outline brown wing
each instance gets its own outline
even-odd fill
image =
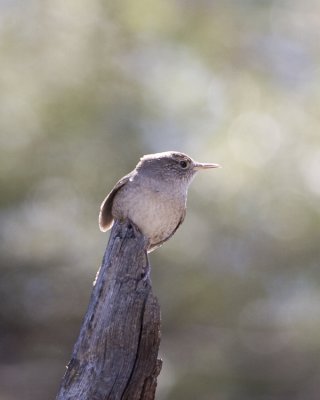
[[[134,173],[133,171],[119,180],[108,195],[106,197],[102,203],[100,208],[99,219],[99,225],[101,232],[105,232],[111,228],[113,224],[113,219],[112,210],[113,200],[116,194],[121,187],[130,180],[131,176],[132,177]]]
[[[175,228],[169,236],[165,239],[159,242],[154,244],[150,244],[149,248],[148,249],[148,253],[152,252],[153,251],[159,247],[163,245],[162,244],[168,240],[172,237],[183,222],[185,218],[186,214],[186,209],[184,209],[183,213],[179,222]]]

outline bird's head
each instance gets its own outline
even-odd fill
[[[221,167],[218,164],[197,162],[187,155],[183,153],[175,151],[167,151],[169,152],[164,152],[146,155],[143,156],[137,166],[137,170],[140,171],[149,177],[168,182],[184,183],[188,186],[197,171]]]

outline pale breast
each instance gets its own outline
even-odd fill
[[[176,228],[180,221],[184,212],[186,200],[186,194],[177,192],[172,187],[172,190],[160,190],[160,188],[155,189],[147,187],[142,187],[138,184],[126,184],[119,190],[114,199],[113,204],[112,213],[115,218],[122,219],[127,217],[138,226],[144,235],[149,239],[151,244],[156,244],[167,239]]]

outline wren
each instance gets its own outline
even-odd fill
[[[177,151],[170,151],[146,155],[141,158],[135,169],[118,181],[101,205],[99,217],[99,225],[102,232],[109,230],[116,219],[123,220],[128,218],[137,226],[148,240],[148,252],[153,251],[173,236],[173,235],[184,220],[186,213],[187,192],[190,184],[197,171],[218,168],[219,164],[197,162],[185,154]]]

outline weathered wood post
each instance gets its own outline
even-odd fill
[[[86,314],[77,341],[74,346],[72,356],[62,381],[56,400],[150,400],[154,399],[157,382],[157,377],[161,369],[161,362],[158,358],[158,351],[160,343],[160,310],[158,302],[152,291],[149,275],[149,265],[146,250],[147,240],[133,224],[127,220],[123,222],[116,221],[112,229],[101,267],[97,275]]]

